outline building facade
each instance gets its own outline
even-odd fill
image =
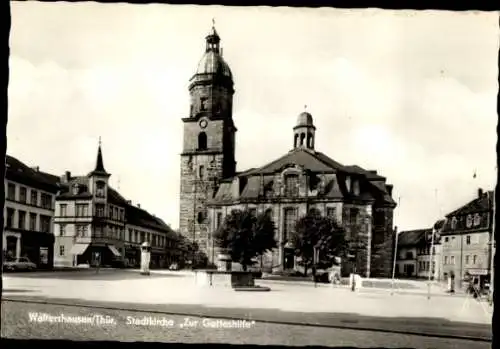
[[[164,258],[166,251],[159,246],[160,242],[165,241],[171,229],[165,224],[160,224],[158,219],[138,207],[134,206],[109,185],[110,174],[104,168],[102,151],[100,143],[99,145],[95,169],[85,176],[71,176],[71,172],[67,172],[60,178],[61,190],[56,197],[56,204],[54,224],[55,243],[54,247],[55,253],[54,259],[57,266],[76,266],[80,264],[96,264],[114,266],[128,265],[133,266],[138,266],[140,262],[139,244],[146,241],[153,243],[153,264]]]
[[[491,258],[493,223],[493,191],[484,192],[479,188],[477,197],[465,205],[454,211],[446,215],[446,222],[442,231],[442,262],[443,268],[442,272],[445,279],[453,273],[458,287],[462,287],[462,282],[468,275],[478,278],[481,282],[485,282],[490,276],[492,258]]]
[[[127,266],[140,267],[140,245],[144,242],[148,242],[151,247],[151,268],[164,268],[179,260],[180,252],[177,245],[178,241],[178,236],[163,220],[150,214],[146,211],[141,209],[140,205],[134,206],[129,201],[126,210],[126,223],[124,241],[125,252],[124,261]]]
[[[184,140],[181,158],[180,207],[180,234],[198,243],[212,262],[215,257],[212,234],[222,223],[226,215],[235,209],[249,209],[270,214],[276,225],[279,248],[265,256],[264,263],[274,270],[295,269],[294,249],[288,241],[297,220],[312,209],[336,218],[345,228],[350,240],[356,240],[364,244],[364,250],[358,253],[356,267],[365,276],[390,276],[392,269],[392,258],[394,249],[393,226],[393,211],[396,205],[392,197],[392,185],[386,184],[386,178],[357,166],[344,166],[315,149],[315,126],[311,115],[307,112],[301,113],[291,133],[292,149],[278,159],[261,167],[237,173],[234,150],[236,129],[232,116],[233,80],[229,65],[223,60],[218,33],[213,29],[206,38],[206,50],[190,83],[191,108],[189,117],[182,119],[184,126]]]
[[[53,246],[54,242],[53,229],[54,204],[56,194],[59,189],[57,177],[40,171],[38,167],[31,168],[15,158],[7,154],[6,159],[6,170],[4,182],[5,188],[5,193],[3,243],[3,258],[8,259],[26,257],[40,268],[53,268]]]
[[[442,257],[440,231],[444,221],[438,221],[433,228],[405,231],[400,232],[398,236],[396,266],[395,275],[400,278],[424,278],[428,280],[429,276],[434,280],[439,280],[441,277],[441,261]],[[434,231],[434,239],[432,235]]]

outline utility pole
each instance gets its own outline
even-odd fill
[[[495,201],[496,187],[493,191],[492,206],[491,230],[490,245],[490,304],[493,305],[494,282],[495,260],[496,245],[495,232],[495,228],[496,224],[495,223],[496,205]],[[490,200],[489,194],[488,197]]]
[[[398,228],[397,226],[394,227],[395,239],[395,245],[393,251],[394,251],[393,262],[392,278],[391,287],[391,295],[393,295],[394,291],[394,283],[396,267],[396,263],[398,251],[398,237],[399,233]],[[398,197],[398,213],[400,208],[401,197]],[[399,219],[399,214],[397,216]]]

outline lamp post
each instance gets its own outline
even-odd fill
[[[393,295],[394,291],[394,280],[395,276],[396,264],[398,249],[398,234],[399,236],[398,228],[396,225],[394,229],[395,235],[395,240],[393,264],[392,276],[391,289],[391,295]]]

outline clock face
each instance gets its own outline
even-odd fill
[[[201,120],[199,123],[199,124],[202,129],[206,128],[207,124],[207,121],[205,120]]]

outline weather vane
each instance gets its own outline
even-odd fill
[[[304,105],[304,110],[307,111],[307,105]]]
[[[99,136],[99,146],[101,146],[101,136]]]
[[[215,20],[216,19],[212,18],[212,23],[214,27],[215,25]]]

